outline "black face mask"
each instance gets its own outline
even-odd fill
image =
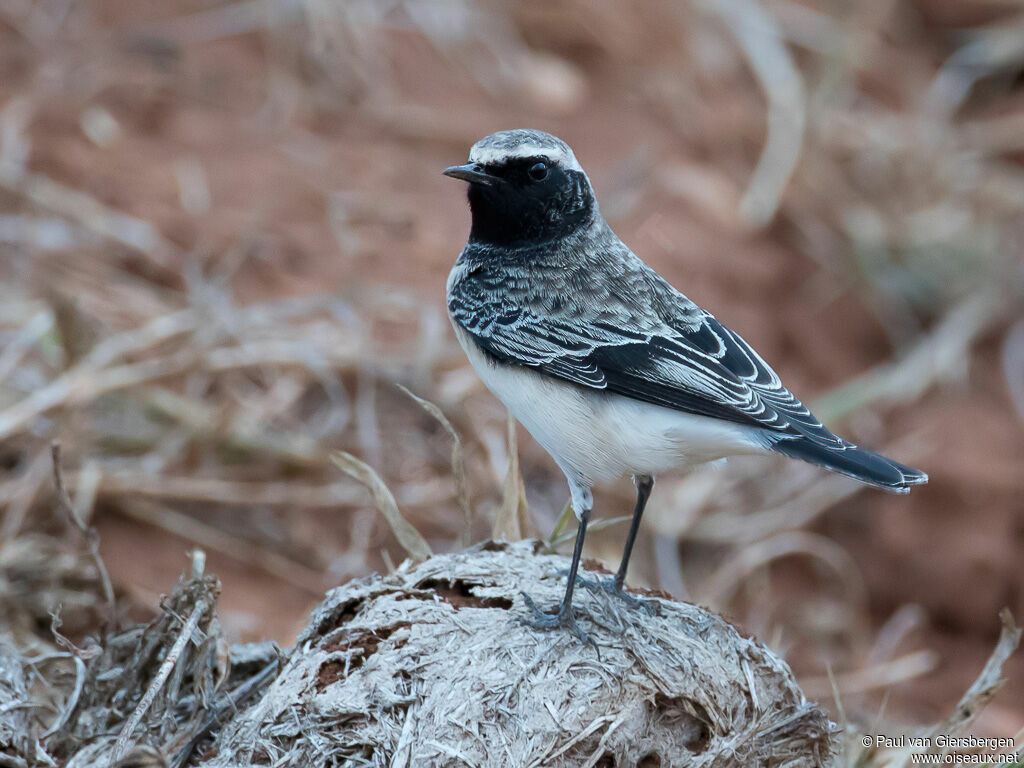
[[[514,246],[527,242],[534,244],[558,239],[574,232],[589,219],[594,205],[589,183],[581,171],[563,169],[541,158],[520,158],[497,167],[486,167],[486,172],[497,179],[495,183],[485,185],[471,182],[468,193],[472,214],[471,241],[495,245]]]

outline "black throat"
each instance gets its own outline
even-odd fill
[[[589,223],[595,212],[596,204],[588,182],[583,174],[575,171],[565,171],[554,190],[549,185],[544,194],[537,194],[512,182],[503,182],[490,186],[470,185],[468,195],[472,217],[469,242],[483,245],[516,248],[526,245],[533,246],[561,239],[578,231]]]

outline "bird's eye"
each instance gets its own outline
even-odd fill
[[[538,162],[529,168],[528,175],[535,181],[542,181],[547,178],[549,171],[548,166],[543,162]]]

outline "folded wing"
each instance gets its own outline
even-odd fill
[[[784,385],[776,374],[744,340],[662,281],[656,315],[637,321],[635,306],[619,324],[613,307],[606,305],[591,313],[542,314],[526,306],[514,306],[506,294],[490,293],[484,298],[469,285],[451,287],[448,306],[453,319],[498,363],[532,367],[543,373],[592,389],[603,390],[660,406],[729,421],[759,429],[773,449],[891,490],[904,491],[906,485],[927,481],[924,474],[879,455],[862,450],[826,429]]]
[[[694,323],[693,304],[688,302],[683,322],[672,323],[673,318],[661,318],[648,329],[620,325],[606,317],[572,323],[567,317],[542,317],[525,308],[479,301],[472,290],[458,290],[458,286],[449,294],[449,310],[454,320],[472,337],[479,347],[500,363],[533,367],[544,373],[591,388],[610,391],[650,403],[769,430],[780,436],[807,437],[838,448],[844,442],[824,428],[792,393],[782,385],[776,374],[743,340],[710,315],[699,310]]]

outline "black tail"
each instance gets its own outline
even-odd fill
[[[908,493],[911,486],[927,483],[929,477],[924,472],[901,464],[882,455],[850,445],[844,448],[834,448],[826,447],[804,438],[781,440],[772,446],[774,450],[785,455],[812,463],[890,492],[899,493]]]

